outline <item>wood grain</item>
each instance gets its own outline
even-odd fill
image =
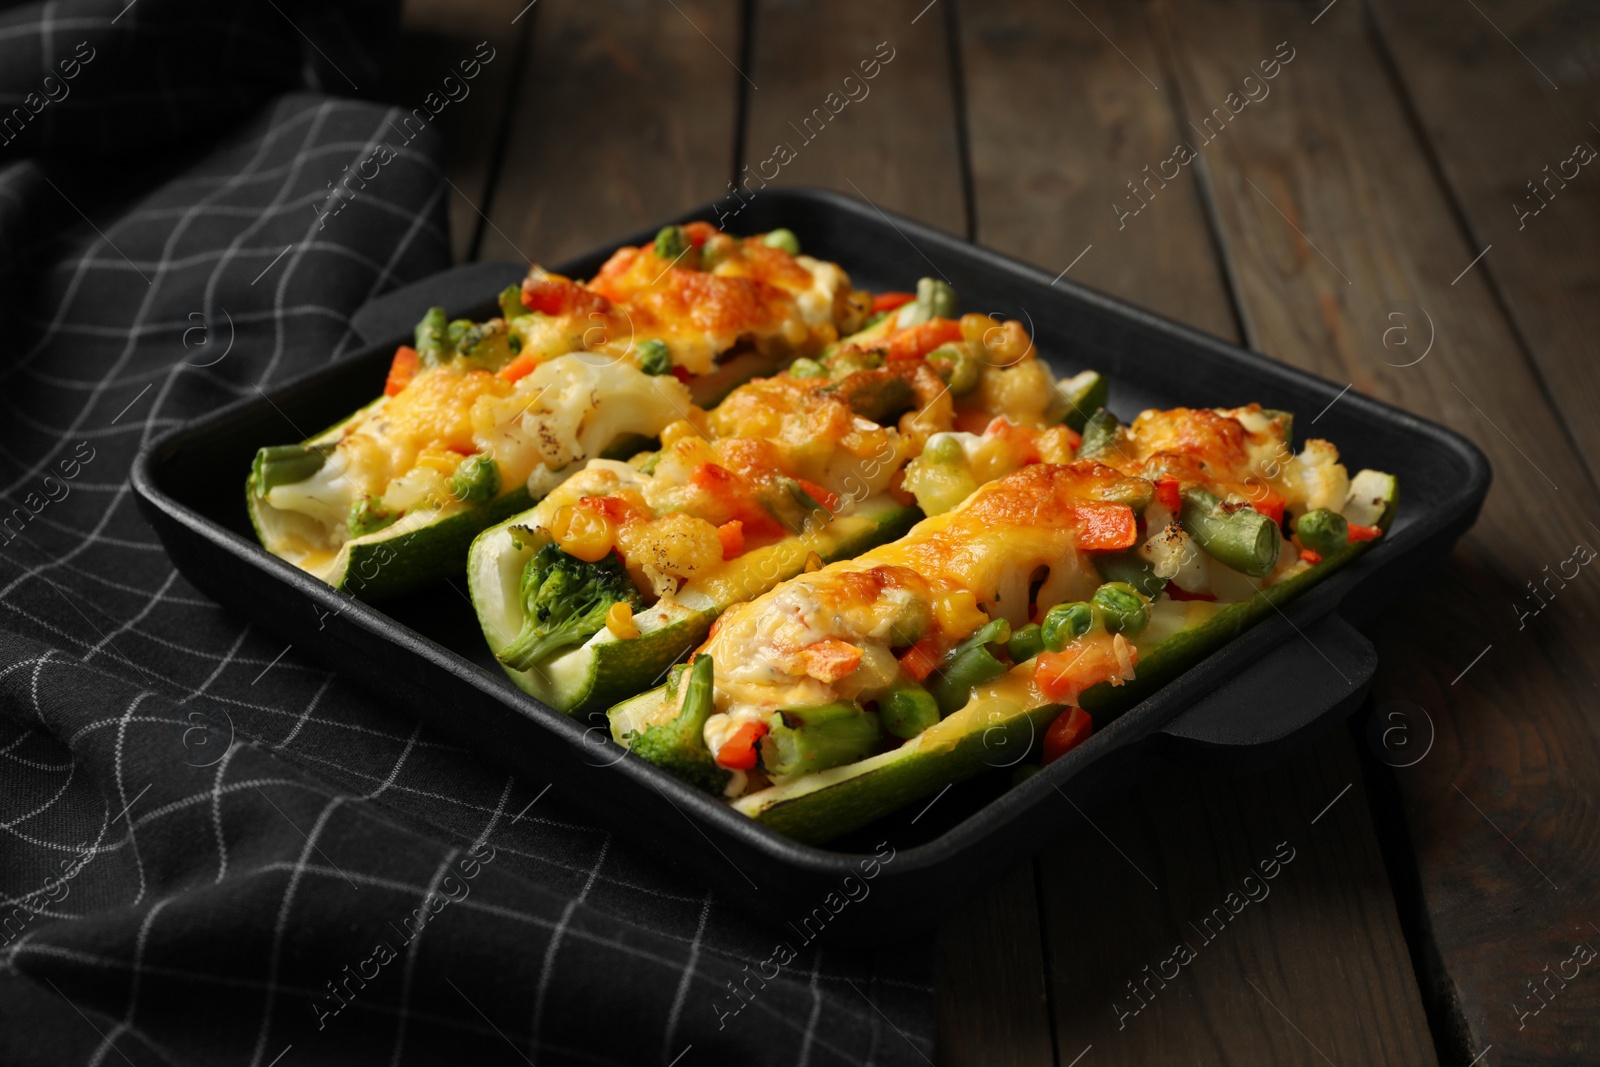
[[[1056,273],[1070,267],[1068,278],[1150,307],[1212,333],[1233,338],[1237,331],[1225,282],[1207,232],[1202,190],[1188,170],[1171,181],[1162,180],[1159,168],[1179,139],[1167,86],[1145,80],[1163,75],[1140,10],[1136,5],[1096,3],[1073,8],[1013,0],[963,4],[960,19],[979,240]]]
[[[1533,3],[1478,0],[1483,13],[1464,18],[1442,0],[1404,3],[1383,0],[1374,6],[1399,79],[1409,94],[1478,250],[1490,248],[1477,267],[1492,279],[1592,474],[1600,473],[1600,423],[1591,416],[1600,404],[1600,259],[1593,244],[1600,231],[1600,166],[1567,164],[1578,143],[1600,153],[1600,10],[1593,5],[1549,0]]]
[[[428,93],[453,93],[459,97],[446,106],[437,120],[446,144],[446,175],[453,187],[448,189],[451,248],[457,263],[475,259],[483,223],[475,205],[488,202],[502,130],[529,20],[526,16],[513,23],[520,6],[501,0],[404,0],[399,41],[388,74],[393,100],[405,107],[421,106]],[[462,89],[442,86],[446,75],[461,79],[460,62],[482,54],[493,56]],[[492,52],[478,53],[479,44],[487,44]]]
[[[771,174],[761,163],[778,155],[778,146],[789,146],[795,158],[782,166],[774,183],[818,186],[842,192],[955,233],[967,232],[946,19],[938,7],[924,12],[926,1],[906,0],[876,4],[781,0],[757,3],[752,38],[752,77],[760,90],[750,93],[746,161],[754,172]],[[861,64],[878,61],[876,76],[866,79]]]
[[[533,20],[532,43],[513,102],[507,147],[491,203],[483,207],[490,221],[479,255],[486,259],[520,259],[553,263],[724,193],[731,176],[741,76],[737,69],[740,33],[738,0],[676,0],[675,4],[640,3],[635,0],[543,0],[525,16]]]
[[[1202,158],[1246,317],[1261,349],[1437,419],[1476,441],[1498,473],[1482,515],[1441,578],[1388,615],[1377,635],[1382,664],[1374,689],[1378,702],[1409,699],[1429,714],[1438,734],[1426,759],[1397,773],[1438,973],[1429,977],[1449,999],[1459,1030],[1446,1054],[1462,1063],[1494,1046],[1480,1063],[1544,1064],[1589,1062],[1600,1045],[1600,982],[1570,981],[1536,1017],[1518,1014],[1538,1005],[1524,984],[1559,968],[1600,907],[1600,734],[1591,708],[1600,673],[1588,644],[1600,602],[1600,581],[1580,571],[1536,617],[1517,619],[1526,583],[1571,557],[1576,543],[1600,544],[1590,520],[1600,512],[1587,472],[1480,271],[1450,280],[1476,253],[1427,160],[1408,150],[1417,137],[1359,6],[1342,4],[1312,27],[1316,6],[1234,2],[1220,4],[1174,3],[1162,6],[1186,106],[1200,110],[1221,102],[1244,72],[1288,40],[1296,58],[1275,82],[1270,100],[1239,115]],[[1432,357],[1402,368],[1383,344],[1384,320],[1372,314],[1400,298],[1427,310],[1440,334]]]
[[[1363,791],[1358,783],[1313,825],[1323,807],[1359,778],[1352,742],[1339,730],[1285,768],[1263,775],[1219,779],[1174,766],[1163,771],[1108,810],[1072,814],[1073,825],[1048,846],[1040,859],[1060,1063],[1087,1052],[1095,1063],[1260,1063],[1435,1062],[1427,1029]],[[970,4],[961,11],[974,170],[980,241],[1046,264],[1064,264],[1092,244],[1071,276],[1228,337],[1238,333],[1204,210],[1205,189],[1189,167],[1169,181],[1142,182],[1186,135],[1175,117],[1167,65],[1139,8],[1111,3],[1080,3],[1077,10],[1018,2]],[[1296,858],[1210,943],[1195,928],[1254,874],[1282,842]],[[1156,975],[1179,943],[1190,945],[1197,958],[1169,982]],[[1125,185],[1140,179],[1140,200]]]

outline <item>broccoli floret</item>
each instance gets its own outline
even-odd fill
[[[525,615],[522,628],[516,638],[496,655],[500,661],[516,670],[526,670],[557,650],[585,642],[604,626],[611,606],[626,601],[636,609],[644,607],[644,601],[614,554],[592,563],[577,559],[552,542],[542,547],[525,566],[519,587]]]
[[[714,795],[720,795],[732,773],[716,764],[704,741],[704,726],[713,711],[714,668],[711,656],[702,653],[696,656],[690,669],[686,692],[678,715],[672,721],[651,726],[630,738],[629,747],[632,752],[694,786]],[[669,699],[674,689],[669,683]]]

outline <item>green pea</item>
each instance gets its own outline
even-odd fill
[[[1127,583],[1116,582],[1102,585],[1093,596],[1092,603],[1101,610],[1107,630],[1113,633],[1137,634],[1143,630],[1149,621],[1150,613],[1149,602]]]
[[[673,367],[670,351],[667,345],[659,339],[647,339],[639,343],[637,347],[639,368],[645,373],[651,375],[659,375],[669,373]]]
[[[786,228],[780,228],[767,233],[762,242],[768,246],[778,248],[792,255],[800,255],[800,244],[796,235],[790,230]]]
[[[928,442],[923,453],[931,462],[946,464],[958,463],[965,459],[965,452],[959,440],[953,434],[942,433],[934,435]]]
[[[1044,646],[1051,651],[1061,651],[1067,644],[1086,633],[1092,628],[1094,617],[1093,609],[1086,602],[1069,602],[1055,605],[1047,612],[1041,625],[1041,635]]]
[[[1014,631],[1006,646],[1008,652],[1014,663],[1023,663],[1037,656],[1045,647],[1041,625],[1030,623]]]

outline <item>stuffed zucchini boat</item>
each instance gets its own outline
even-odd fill
[[[609,715],[613,737],[634,753],[727,800],[735,809],[801,841],[824,842],[988,767],[1015,766],[1030,749],[1054,760],[1147,692],[1362,551],[1393,519],[1397,491],[1392,476],[1367,470],[1349,478],[1330,444],[1312,440],[1299,455],[1289,452],[1289,417],[1251,408],[1146,412],[1128,429],[1096,414],[1072,463],[1031,462],[976,489],[962,504],[920,522],[902,540],[798,577],[724,613],[695,655],[660,687],[614,706]],[[966,468],[963,457],[934,455],[935,441],[917,464]]]
[[[712,412],[695,412],[661,431],[662,450],[625,463],[594,460],[529,511],[501,522],[477,538],[468,557],[468,586],[489,647],[519,687],[560,711],[576,714],[599,711],[660,681],[668,667],[699,643],[719,612],[817,564],[848,557],[901,535],[923,515],[900,484],[905,468],[930,437],[963,423],[1002,427],[1038,455],[1068,458],[1079,435],[1060,421],[1103,385],[1093,373],[1058,384],[1018,324],[950,319],[953,296],[945,284],[927,279],[865,330],[782,374],[740,385]]]
[[[589,457],[632,454],[698,402],[708,402],[744,379],[821,351],[872,315],[872,295],[853,290],[839,266],[798,254],[798,243],[788,230],[740,240],[703,223],[664,227],[652,246],[619,249],[588,284],[533,268],[521,286],[500,293],[502,315],[481,323],[447,320],[442,308],[431,309],[415,330],[415,344],[398,350],[382,397],[307,442],[260,449],[248,478],[248,508],[259,539],[268,550],[335,586],[373,599],[412,588],[462,568],[470,540],[485,527],[527,508]]]

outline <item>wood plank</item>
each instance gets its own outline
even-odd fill
[[[437,120],[446,144],[446,175],[455,188],[449,189],[449,220],[453,257],[458,263],[474,259],[483,222],[475,206],[487,203],[497,149],[514,82],[513,75],[526,43],[527,17],[512,23],[518,9],[500,0],[404,0],[400,36],[387,73],[392,98],[404,107],[422,107],[430,92],[447,100]],[[476,76],[467,80],[462,74],[476,71]],[[445,77],[457,79],[447,85]]]
[[[942,1067],[972,1064],[984,1067],[1048,1067],[1056,1062],[1052,1043],[1034,863],[1019,864],[966,904],[940,928],[937,980],[936,1061]]]
[[[1322,1063],[1321,1053],[1284,1026],[1277,1012],[1286,982],[1317,1003],[1317,1019],[1335,1030],[1317,1042],[1337,1062],[1431,1063],[1432,1049],[1363,792],[1356,786],[1312,827],[1309,820],[1359,774],[1351,741],[1338,731],[1288,766],[1264,775],[1220,779],[1177,768],[1166,770],[1106,812],[1090,812],[1049,845],[1041,859],[1046,933],[1050,947],[1060,1063],[1092,1047],[1095,1064],[1167,1061],[1180,1048],[1187,1063]],[[1058,9],[1018,2],[970,4],[961,13],[974,169],[980,240],[1059,270],[1091,244],[1071,276],[1228,337],[1238,334],[1193,171],[1142,183],[1183,138],[1172,111],[1170,76],[1140,9],[1103,1]],[[1210,945],[1195,929],[1282,842],[1296,857],[1269,886],[1269,895]],[[1184,941],[1198,956],[1177,980],[1129,989],[1163,964]],[[1125,185],[1139,180],[1140,200]]]
[[[521,259],[553,263],[724,193],[731,174],[741,76],[734,65],[739,58],[740,6],[737,0],[680,0],[673,4],[639,4],[624,0],[542,0],[523,19],[533,19],[532,41],[515,96],[506,151],[487,213],[490,220],[479,254],[483,259]]]
[[[760,88],[750,94],[745,161],[751,172],[766,177],[777,171],[773,184],[818,186],[851,195],[949,231],[966,234],[967,228],[946,20],[938,9],[924,11],[927,1],[904,0],[872,5],[811,0],[768,0],[757,4],[752,29],[752,78]]]
[[[954,232],[967,233],[946,18],[937,8],[923,14],[927,0],[864,5],[841,0],[769,2],[758,3],[751,30],[752,81],[761,88],[750,93],[745,165],[767,177],[773,168],[759,169],[780,142],[792,146],[794,155],[772,182],[835,189]],[[967,904],[940,930],[936,1056],[942,1067],[970,1064],[1042,1067],[1053,1062],[1032,865],[1025,863]],[[817,113],[831,91],[848,101],[825,124]],[[862,77],[861,61],[888,54],[870,81]]]
[[[1202,191],[1187,170],[1167,182],[1157,172],[1140,193],[1151,201],[1142,211],[1128,184],[1145,182],[1179,139],[1165,85],[1145,80],[1162,75],[1141,11],[1136,5],[1096,3],[1082,11],[1021,0],[963,4],[960,19],[979,241],[1039,265],[1053,274],[1071,266],[1068,278],[1149,307],[1207,331],[1231,338],[1238,336],[1229,295],[1207,232]]]
[[[1573,545],[1600,541],[1586,518],[1600,513],[1584,464],[1565,435],[1549,430],[1560,421],[1480,271],[1450,281],[1481,249],[1466,238],[1427,160],[1407,149],[1417,138],[1359,6],[1343,4],[1311,26],[1315,6],[1241,1],[1203,5],[1183,1],[1165,7],[1185,105],[1199,114],[1223,103],[1243,74],[1288,41],[1295,58],[1274,82],[1270,101],[1242,112],[1201,156],[1245,311],[1262,349],[1444,422],[1478,442],[1498,472],[1481,517],[1440,578],[1387,615],[1377,634],[1382,663],[1374,689],[1377,701],[1410,699],[1430,716],[1438,735],[1426,759],[1396,773],[1415,850],[1420,892],[1440,969],[1432,979],[1447,995],[1460,1042],[1445,1052],[1463,1063],[1493,1047],[1481,1063],[1581,1063],[1600,1045],[1600,983],[1568,982],[1535,1017],[1518,1014],[1539,1005],[1524,983],[1560,969],[1600,907],[1600,744],[1589,693],[1600,683],[1600,669],[1587,646],[1600,600],[1600,583],[1580,577],[1548,588],[1557,596],[1537,617],[1517,619],[1526,585],[1573,556]],[[1424,308],[1440,329],[1439,351],[1403,368],[1383,346],[1382,308],[1401,298]],[[1262,987],[1337,1063],[1344,1044],[1322,1027],[1322,1004],[1298,980]]]
[[[1600,261],[1593,242],[1600,230],[1600,167],[1568,163],[1578,143],[1600,153],[1600,82],[1595,67],[1600,36],[1600,10],[1590,3],[1479,1],[1480,12],[1467,17],[1441,0],[1401,4],[1383,0],[1374,6],[1397,71],[1411,98],[1478,250],[1491,249],[1477,266],[1494,282],[1593,475],[1600,471],[1600,421],[1591,417],[1600,402]]]

